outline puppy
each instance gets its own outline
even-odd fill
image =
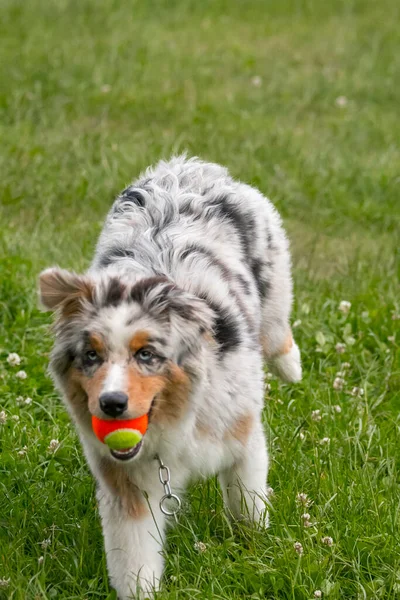
[[[40,276],[40,299],[45,308],[55,312],[55,342],[51,357],[51,373],[76,424],[88,463],[98,483],[98,498],[110,579],[121,600],[151,594],[159,585],[163,573],[162,546],[167,518],[159,507],[164,491],[159,478],[159,458],[169,468],[173,492],[182,493],[189,481],[218,474],[227,510],[232,517],[266,525],[266,488],[268,461],[262,417],[264,391],[263,358],[280,377],[292,383],[301,379],[300,354],[289,325],[292,297],[289,246],[278,214],[270,202],[256,189],[233,180],[223,167],[182,156],[158,164],[125,189],[114,202],[101,233],[91,267],[83,276],[54,267],[46,270]],[[149,415],[149,427],[140,445],[119,452],[111,451],[94,436],[91,425],[92,415],[105,419],[129,419]]]

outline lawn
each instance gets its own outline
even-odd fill
[[[234,175],[259,187],[275,202],[283,217],[292,242],[296,299],[293,314],[295,335],[303,354],[304,378],[300,385],[284,385],[272,378],[266,387],[265,421],[272,458],[269,485],[273,488],[270,530],[263,533],[230,526],[224,516],[219,489],[214,480],[196,485],[189,493],[179,525],[170,532],[165,577],[158,599],[280,599],[307,600],[316,597],[335,599],[400,599],[400,507],[399,454],[400,440],[399,291],[400,133],[400,5],[397,0],[213,0],[103,0],[2,0],[0,34],[0,548],[0,599],[22,600],[116,598],[108,583],[93,481],[84,460],[75,432],[46,372],[51,340],[49,333],[50,317],[37,309],[36,278],[41,269],[54,263],[81,271],[88,266],[98,231],[115,194],[151,162],[182,151],[226,164]],[[19,366],[6,361],[11,352],[21,357]]]

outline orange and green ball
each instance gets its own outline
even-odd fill
[[[123,420],[102,420],[92,415],[92,427],[95,434],[98,439],[112,450],[117,450],[119,451],[134,447],[141,441],[143,436],[147,429],[148,423],[148,416],[147,414],[135,419]]]

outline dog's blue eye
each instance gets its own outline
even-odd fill
[[[153,353],[148,350],[142,349],[143,350],[139,350],[136,354],[136,358],[143,362],[150,362],[154,356]]]
[[[91,350],[91,351],[86,352],[86,357],[89,362],[94,362],[97,360],[98,356],[96,352],[96,351]]]

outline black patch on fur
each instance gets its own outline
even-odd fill
[[[253,220],[250,216],[245,214],[233,203],[229,201],[229,197],[225,196],[221,196],[216,199],[215,204],[210,205],[207,210],[205,218],[208,220],[214,217],[218,217],[222,220],[228,221],[234,228],[240,240],[245,257],[250,261],[251,253],[252,241],[255,229],[255,224]]]
[[[53,370],[60,376],[65,376],[69,370],[75,360],[76,356],[73,346],[68,346],[65,348],[63,347],[52,354],[51,359],[51,365]]]
[[[237,282],[244,292],[250,295],[251,291],[250,283],[241,275],[233,272],[219,259],[208,249],[193,242],[184,249],[180,256],[181,260],[184,260],[192,254],[201,254],[208,258],[210,266],[213,266],[219,269],[225,281],[228,283],[231,295],[239,309],[245,318],[250,332],[254,329],[254,325],[246,309],[246,307],[238,291],[234,286],[234,282]]]
[[[214,325],[214,335],[219,347],[221,353],[225,353],[233,350],[239,346],[241,341],[240,330],[235,318],[226,308],[210,305],[210,306],[215,312],[217,316]]]
[[[160,301],[164,300],[168,297],[168,292],[174,285],[164,276],[155,276],[153,277],[145,278],[137,282],[132,288],[129,295],[130,299],[142,305],[145,303],[146,296],[151,289],[161,284],[165,284],[163,287],[159,297]]]
[[[102,296],[102,306],[117,306],[122,300],[124,296],[125,287],[120,280],[116,277],[112,277],[107,281],[105,290]]]
[[[197,221],[201,219],[203,215],[203,213],[195,210],[194,209],[192,201],[188,201],[179,206],[179,214],[180,214],[192,217],[192,221]]]
[[[106,267],[108,266],[117,260],[125,258],[130,258],[135,259],[135,254],[133,250],[121,248],[115,247],[117,248],[112,249],[106,254],[101,257],[100,258],[98,263],[100,267]]]
[[[247,281],[244,276],[240,274],[236,274],[236,277],[242,288],[245,293],[249,295],[251,292],[251,287],[249,281]]]
[[[145,200],[143,196],[140,192],[139,190],[130,188],[128,187],[121,193],[120,202],[123,202],[128,201],[133,203],[137,206],[141,207],[141,208],[145,207]]]
[[[260,259],[253,259],[251,263],[251,270],[253,274],[257,287],[259,294],[261,299],[265,299],[267,296],[271,285],[269,281],[265,277],[262,272],[264,267],[266,266],[264,262]]]
[[[199,297],[201,297],[215,313],[216,317],[214,322],[213,333],[214,338],[218,344],[220,354],[223,354],[233,350],[240,345],[241,341],[240,327],[236,319],[227,308],[223,307],[212,301],[205,295],[199,293]]]
[[[251,287],[249,283],[242,274],[233,272],[225,263],[215,256],[215,254],[210,250],[196,243],[191,243],[181,252],[180,259],[184,260],[192,254],[201,254],[207,257],[211,266],[214,266],[219,269],[227,282],[231,282],[235,279],[246,294],[251,294]]]
[[[207,257],[209,261],[210,265],[212,265],[219,269],[227,281],[231,280],[233,275],[229,268],[219,259],[215,255],[212,251],[202,246],[195,243],[191,243],[184,249],[180,256],[181,259],[184,260],[191,254],[200,254]]]

